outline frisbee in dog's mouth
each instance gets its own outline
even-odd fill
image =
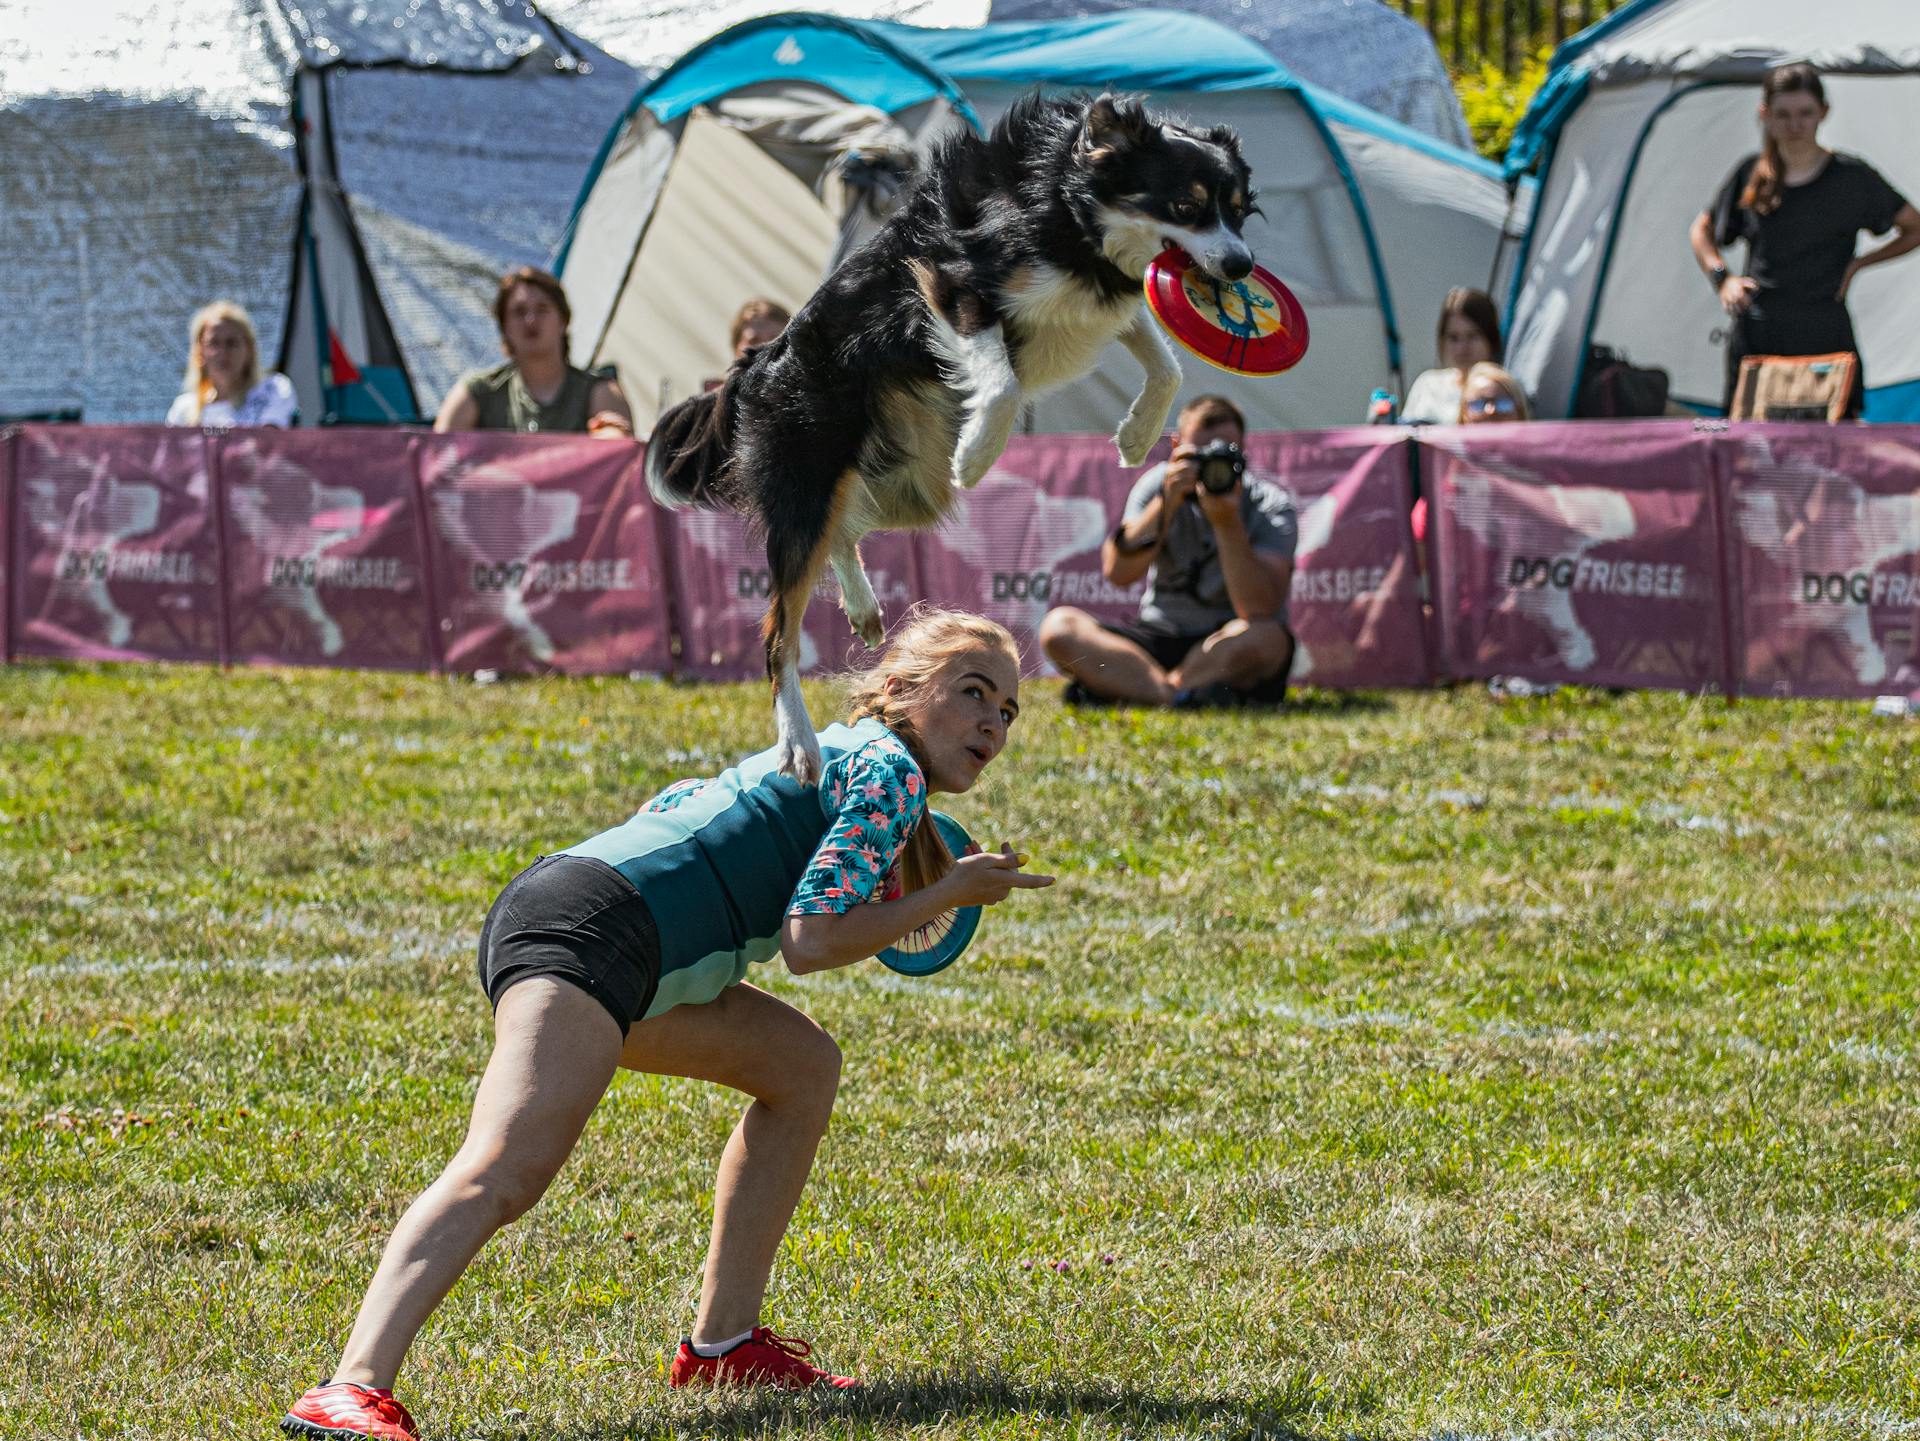
[[[1280,280],[1257,264],[1245,278],[1230,281],[1215,279],[1180,246],[1169,246],[1149,266],[1143,283],[1148,306],[1162,326],[1186,348],[1216,367],[1241,374],[1260,376],[1278,374],[1297,364],[1308,349],[1308,321],[1298,301]]]

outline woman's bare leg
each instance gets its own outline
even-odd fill
[[[754,1097],[725,1147],[717,1176],[713,1225],[693,1341],[710,1344],[743,1333],[758,1323],[771,1268],[809,1174],[837,1092],[841,1057],[837,1044],[812,1019],[764,991],[744,984],[733,986],[711,1003],[677,1008],[636,1024],[629,1032],[619,1064],[638,1071],[714,1081]]]
[[[417,1332],[491,1235],[532,1207],[561,1168],[615,1072],[622,1040],[617,1024],[602,1006],[577,985],[538,975],[506,990],[496,1011],[494,1049],[476,1094],[466,1139],[440,1176],[407,1210],[386,1247],[332,1379],[375,1387],[390,1387]]]

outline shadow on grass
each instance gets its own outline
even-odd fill
[[[1025,1385],[988,1374],[939,1373],[870,1383],[858,1392],[797,1395],[770,1390],[702,1395],[690,1406],[676,1397],[671,1417],[655,1412],[559,1433],[570,1441],[627,1441],[644,1436],[742,1437],[815,1430],[851,1434],[998,1418],[1033,1417],[1087,1421],[1123,1437],[1164,1428],[1169,1435],[1204,1435],[1224,1441],[1329,1441],[1335,1430],[1313,1427],[1313,1417],[1328,1401],[1311,1379],[1260,1400],[1149,1392],[1122,1386]],[[1367,1434],[1341,1430],[1342,1441],[1369,1441]]]

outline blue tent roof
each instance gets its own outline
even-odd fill
[[[1254,42],[1211,21],[1175,11],[1138,10],[1065,21],[1004,24],[974,29],[934,29],[800,12],[765,17],[735,26],[696,47],[643,90],[639,98],[663,123],[740,86],[801,76],[856,101],[891,112],[942,94],[956,100],[955,82],[977,80],[1125,89],[1209,91],[1298,87],[1299,83]]]
[[[961,86],[970,81],[1165,92],[1276,89],[1300,93],[1320,121],[1337,120],[1476,171],[1498,173],[1479,157],[1298,79],[1253,40],[1204,17],[1177,11],[1139,9],[1060,21],[999,23],[977,28],[938,29],[804,12],[771,15],[742,23],[708,39],[655,78],[635,98],[664,123],[744,85],[800,78],[890,113],[940,95],[972,120]]]

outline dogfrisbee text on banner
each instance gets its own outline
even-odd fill
[[[1729,684],[1715,511],[1711,498],[1711,438],[1670,423],[1639,425],[1542,422],[1512,426],[1435,428],[1421,432],[1419,462],[1431,496],[1437,536],[1434,593],[1444,673],[1462,677],[1518,676],[1540,681],[1686,690],[1723,689]]]
[[[1742,694],[1860,696],[1920,690],[1920,427],[1845,427],[1745,424],[1733,426],[1716,449],[1726,490],[1727,540],[1739,603],[1733,610],[1735,648]]]

